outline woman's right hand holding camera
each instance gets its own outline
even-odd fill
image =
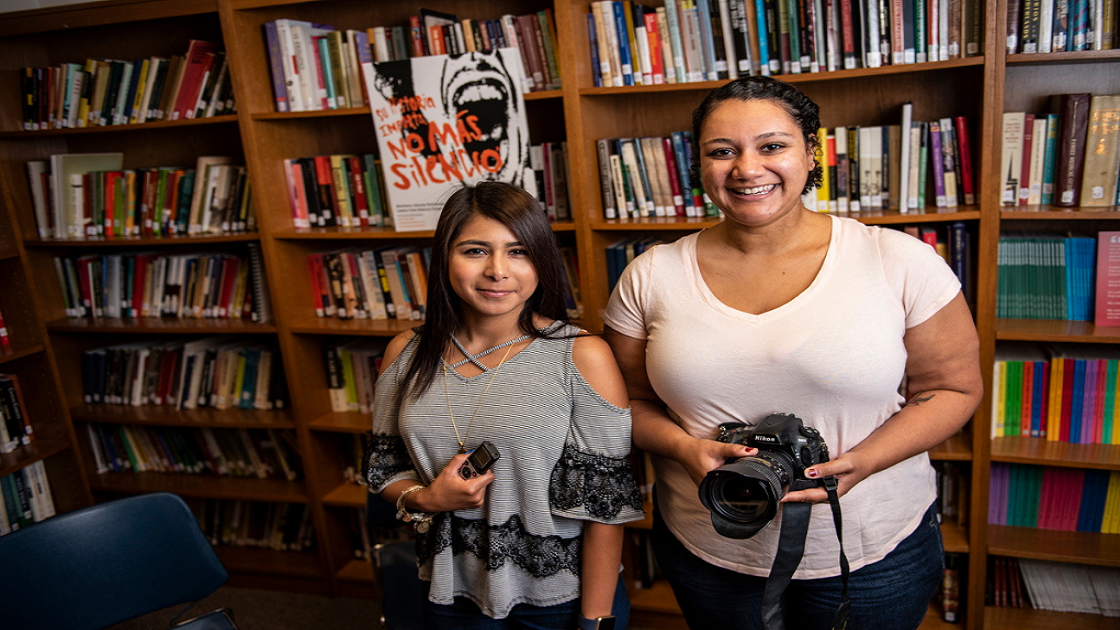
[[[708,472],[724,465],[728,459],[736,459],[758,454],[758,449],[739,444],[727,443],[709,439],[690,438],[679,444],[678,455],[675,459],[683,465],[698,488]]]
[[[490,471],[470,479],[464,479],[459,472],[467,458],[467,454],[460,453],[455,455],[432,482],[424,489],[409,496],[409,505],[418,510],[429,512],[451,511],[476,508],[482,505],[485,499],[486,487],[495,480],[494,473]]]

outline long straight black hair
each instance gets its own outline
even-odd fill
[[[405,374],[403,386],[398,392],[399,398],[420,396],[431,385],[443,354],[460,323],[461,300],[450,285],[448,267],[452,248],[464,225],[477,216],[495,220],[507,227],[523,245],[537,274],[538,284],[519,315],[519,326],[523,333],[536,337],[551,337],[534,325],[535,314],[553,320],[568,321],[564,299],[565,269],[556,239],[543,209],[535,198],[522,188],[508,183],[487,181],[472,185],[465,185],[452,194],[445,204],[436,227],[429,270],[426,316],[424,324],[417,328],[418,346]]]

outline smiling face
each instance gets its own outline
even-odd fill
[[[699,148],[701,179],[705,191],[730,220],[746,225],[767,225],[802,209],[801,194],[814,164],[814,158],[800,127],[788,111],[775,101],[758,99],[746,100],[731,99],[725,101],[712,110],[701,129]]]
[[[455,294],[460,298],[464,316],[502,317],[509,316],[514,323],[538,285],[538,275],[525,246],[511,230],[499,221],[484,216],[476,216],[464,224],[452,242],[448,262],[448,280]]]

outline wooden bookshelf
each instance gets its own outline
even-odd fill
[[[280,18],[302,19],[349,28],[404,24],[417,5],[363,0],[110,0],[0,15],[0,202],[0,304],[14,343],[0,352],[0,371],[20,374],[40,442],[32,449],[0,458],[0,475],[43,459],[55,485],[55,500],[61,512],[123,494],[168,490],[196,498],[300,502],[312,509],[317,551],[294,553],[220,549],[235,584],[373,596],[369,564],[355,561],[350,546],[349,513],[365,506],[361,488],[345,484],[343,441],[367,430],[369,419],[360,414],[331,412],[322,353],[326,345],[353,338],[388,339],[416,322],[316,319],[311,305],[306,255],[331,249],[423,243],[431,232],[400,233],[384,228],[294,228],[280,161],[308,155],[369,152],[376,146],[369,108],[285,113],[275,112],[262,24]],[[1080,323],[996,319],[997,256],[1000,231],[1012,229],[1120,229],[1120,213],[1042,208],[1003,209],[999,204],[1000,129],[1003,111],[1044,110],[1047,95],[1066,92],[1120,93],[1120,51],[1007,56],[1002,47],[1008,0],[985,4],[984,55],[949,61],[787,76],[820,105],[824,127],[894,124],[902,101],[913,101],[915,121],[964,114],[970,122],[979,203],[948,210],[930,207],[916,213],[864,212],[853,216],[868,224],[937,226],[964,220],[973,239],[975,308],[985,380],[989,383],[997,343],[1008,341],[1120,344],[1120,330]],[[586,25],[587,0],[434,0],[424,6],[479,19],[551,8],[556,19],[563,89],[526,95],[532,142],[568,142],[572,221],[554,225],[559,240],[578,249],[585,327],[597,331],[609,293],[605,247],[620,239],[639,236],[677,237],[716,224],[710,219],[603,219],[595,140],[607,137],[665,135],[688,127],[692,110],[718,82],[616,88],[593,86]],[[128,167],[192,163],[200,155],[233,155],[248,165],[259,229],[250,235],[79,241],[42,240],[37,234],[23,164],[58,152],[123,151]],[[82,61],[88,57],[133,58],[181,53],[192,38],[222,42],[232,68],[238,114],[207,119],[30,132],[21,130],[17,72],[23,66]],[[66,318],[52,260],[61,254],[138,251],[242,251],[248,243],[260,243],[272,296],[273,322],[262,324],[184,320],[92,320]],[[274,341],[283,362],[292,407],[281,412],[175,412],[87,405],[81,400],[80,355],[83,350],[134,338],[200,337],[216,333]],[[1054,444],[1036,439],[990,439],[990,405],[984,404],[963,432],[931,451],[931,458],[958,466],[970,475],[968,525],[943,525],[947,550],[967,555],[963,599],[964,628],[1108,627],[1102,617],[984,607],[988,555],[1031,557],[1032,550],[1053,548],[1054,533],[986,525],[991,461],[1120,469],[1120,448]],[[89,423],[226,428],[270,428],[294,431],[305,477],[298,482],[93,472],[85,426]],[[636,622],[659,628],[685,627],[667,585],[658,582],[649,592],[633,592]],[[1069,550],[1051,556],[1066,561],[1118,566],[1120,551],[1105,535],[1070,534]],[[949,628],[931,611],[922,628]]]

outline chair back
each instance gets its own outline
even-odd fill
[[[373,549],[374,565],[378,585],[382,595],[382,626],[384,630],[424,630],[422,608],[426,593],[418,572],[415,541],[377,544]]]
[[[202,599],[226,582],[228,575],[184,500],[171,493],[153,493],[102,503],[60,515],[0,537],[0,564],[7,579],[0,591],[0,617],[5,628],[47,630],[98,630],[161,609]]]

